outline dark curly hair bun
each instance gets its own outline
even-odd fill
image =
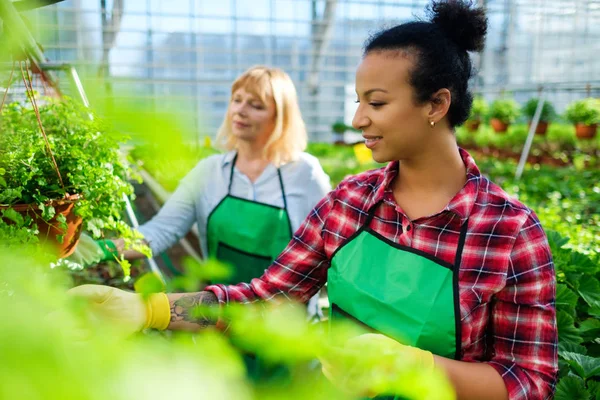
[[[479,51],[483,50],[488,23],[484,9],[479,7],[472,7],[472,1],[454,0],[446,0],[444,1],[435,1],[429,8],[430,21],[441,29],[448,38],[452,41],[461,49],[468,51]]]

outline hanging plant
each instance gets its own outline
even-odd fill
[[[0,109],[0,190],[0,229],[4,231],[0,236],[18,242],[31,242],[36,236],[38,241],[58,245],[58,257],[65,257],[73,251],[82,228],[90,231],[95,238],[102,237],[106,231],[114,231],[120,236],[133,238],[133,233],[122,220],[123,195],[131,196],[134,190],[128,180],[131,176],[129,165],[119,152],[119,145],[128,138],[116,132],[84,106],[68,98],[59,100],[48,98],[39,99],[37,93],[32,90],[29,73],[20,66],[27,93],[27,101],[3,105]],[[20,235],[8,234],[19,230]]]

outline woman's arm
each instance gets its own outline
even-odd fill
[[[196,307],[218,304],[223,305],[230,302],[249,303],[257,299],[270,300],[276,297],[283,297],[301,302],[305,302],[319,290],[326,281],[329,262],[324,250],[324,244],[321,234],[324,223],[333,203],[331,193],[317,205],[298,230],[286,248],[260,278],[255,278],[249,283],[242,283],[235,285],[213,285],[208,287],[203,292],[168,295],[171,306],[171,322],[168,329],[177,330],[196,330],[211,325],[219,324],[219,321],[212,320],[207,316],[194,314],[190,311]]]
[[[458,400],[482,399],[541,400],[551,398],[556,383],[558,367],[557,353],[558,343],[555,304],[555,272],[547,239],[536,216],[532,213],[521,228],[512,249],[505,286],[501,291],[496,294],[494,304],[490,310],[493,329],[488,328],[488,333],[493,339],[493,355],[490,361],[482,362],[463,362],[436,357],[435,362],[445,370],[456,390]]]
[[[188,233],[193,224],[197,222],[196,209],[196,202],[199,194],[205,185],[207,177],[212,173],[210,170],[214,164],[212,158],[208,158],[201,161],[183,178],[175,191],[152,219],[139,227],[139,231],[144,235],[143,244],[149,246],[154,254],[158,254],[169,248]],[[118,255],[130,260],[146,258],[144,254],[131,249],[125,249],[125,239],[113,239]]]
[[[453,386],[455,390],[458,400],[478,400],[482,399],[491,400],[509,400],[507,389],[503,379],[497,371],[489,365],[484,363],[465,362],[448,359],[434,355],[434,359],[435,365],[443,370]]]
[[[218,298],[211,292],[203,291],[194,293],[183,293],[167,294],[169,300],[170,308],[170,322],[167,329],[172,330],[196,331],[216,324],[216,320],[212,319],[205,315],[199,315],[195,307],[202,306],[208,307],[218,305]]]
[[[554,306],[555,296],[555,274],[552,260],[546,237],[536,217],[532,213],[522,227],[514,244],[509,263],[506,284],[503,290],[496,294],[494,305],[490,310],[493,322],[493,330],[489,330],[488,335],[493,335],[493,358],[487,362],[465,362],[434,356],[435,364],[444,370],[456,392],[458,400],[484,399],[489,400],[543,400],[551,397],[554,388],[558,368],[556,315]]]
[[[114,239],[110,240],[113,244],[116,251],[115,257],[120,257],[122,254],[126,260],[132,260],[146,258],[146,255],[142,253],[135,250],[129,249],[125,250],[125,239]],[[141,244],[148,246],[148,242],[144,239]],[[109,246],[108,252],[114,253],[114,250]],[[98,243],[99,246],[108,246],[104,243]],[[109,242],[108,238],[105,242]]]

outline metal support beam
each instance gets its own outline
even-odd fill
[[[521,155],[519,163],[514,177],[518,180],[521,178],[531,147],[536,130],[540,120],[542,110],[544,105],[545,99],[546,94],[543,87],[540,90],[540,95],[538,101],[537,107],[532,120],[530,126],[527,138],[523,149]]]
[[[328,47],[330,41],[335,19],[335,12],[337,4],[337,0],[326,0],[325,7],[322,18],[320,20],[314,15],[313,23],[312,48],[312,62],[308,79],[308,83],[311,93],[315,94],[318,90],[318,81],[319,71],[323,56]]]

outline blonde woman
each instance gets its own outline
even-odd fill
[[[180,183],[179,187],[154,218],[139,228],[155,255],[177,243],[197,222],[202,254],[233,265],[233,273],[225,283],[249,282],[259,277],[291,240],[292,235],[314,206],[330,189],[330,181],[315,157],[303,152],[307,144],[307,133],[298,105],[296,90],[290,77],[280,69],[258,66],[249,69],[236,79],[232,86],[230,103],[216,140],[227,152],[203,159]],[[97,242],[99,257],[91,261],[98,262],[100,258],[110,259],[122,253],[128,259],[143,258],[143,254],[130,250],[122,252],[124,243],[122,239]]]

